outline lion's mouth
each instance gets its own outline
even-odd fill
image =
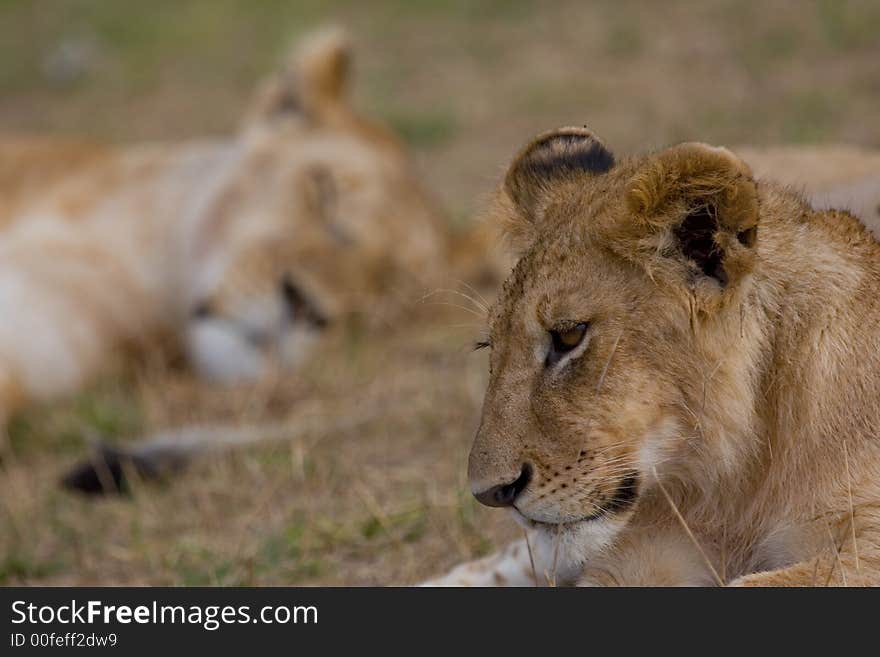
[[[551,532],[561,532],[572,527],[597,521],[623,512],[633,507],[639,495],[639,478],[637,472],[633,472],[622,479],[609,501],[592,513],[575,519],[558,522],[539,521],[531,518],[514,504],[514,512],[519,522],[528,528],[535,529],[540,529]]]
[[[622,479],[610,501],[605,505],[604,514],[618,513],[630,509],[635,503],[639,494],[639,480],[638,473],[634,471]]]
[[[600,511],[594,514],[571,520],[567,520],[562,522],[550,522],[535,520],[529,517],[517,508],[512,509],[518,522],[522,525],[529,529],[536,529],[545,531],[551,533],[562,533],[567,530],[582,524],[590,523],[604,518],[606,514]]]

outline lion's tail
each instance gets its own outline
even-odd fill
[[[127,491],[132,480],[153,480],[163,478],[181,471],[194,461],[205,456],[229,451],[260,443],[285,441],[296,438],[297,429],[289,425],[235,426],[198,426],[160,432],[146,439],[121,447],[101,443],[95,447],[89,457],[68,470],[61,482],[65,488],[93,495],[120,493]]]

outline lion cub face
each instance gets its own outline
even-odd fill
[[[696,430],[691,410],[703,386],[701,374],[714,356],[695,340],[694,323],[722,348],[726,338],[739,329],[737,300],[747,291],[754,260],[757,214],[756,189],[746,166],[727,151],[699,144],[684,144],[650,156],[620,163],[588,130],[568,128],[539,137],[518,155],[507,174],[496,208],[521,256],[489,316],[490,378],[479,429],[470,455],[469,476],[474,495],[486,505],[512,507],[522,523],[595,547],[610,539],[632,513],[657,468],[687,450]],[[734,367],[721,376],[737,376]]]

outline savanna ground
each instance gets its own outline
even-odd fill
[[[852,142],[880,146],[880,3],[865,1],[561,2],[384,0],[380,2],[263,1],[1,0],[0,13],[0,132],[82,133],[110,141],[167,140],[232,131],[256,78],[271,69],[294,38],[317,25],[334,21],[348,26],[356,42],[356,99],[366,111],[387,121],[411,144],[429,185],[445,205],[453,231],[468,223],[510,154],[531,134],[562,124],[589,124],[620,153],[691,138],[727,144]],[[13,421],[0,474],[0,584],[382,584],[415,582],[518,535],[503,513],[480,509],[468,494],[464,467],[485,384],[485,354],[469,352],[482,327],[476,305],[445,292],[416,303],[405,322],[374,331],[352,326],[336,331],[302,374],[256,388],[222,390],[199,385],[183,369],[148,357],[138,367],[105,378],[73,399],[29,412]],[[271,420],[290,422],[292,440],[206,461],[162,485],[135,483],[131,496],[95,502],[59,490],[57,479],[95,437],[119,442],[161,428],[200,422],[256,424]]]

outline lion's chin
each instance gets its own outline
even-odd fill
[[[534,565],[540,573],[555,573],[554,578],[563,583],[576,581],[585,563],[609,547],[625,524],[625,520],[609,516],[589,517],[576,521],[556,524],[537,521],[530,519],[514,508],[513,515],[519,525],[528,530],[529,540],[537,542],[531,546],[534,555],[551,555],[549,563]]]

